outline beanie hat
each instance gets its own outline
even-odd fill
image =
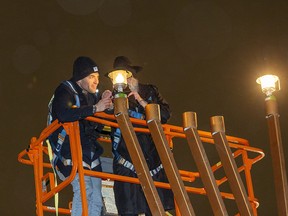
[[[98,67],[94,61],[91,58],[83,56],[79,56],[74,62],[73,67],[73,75],[72,80],[76,82],[86,77],[92,73],[99,73],[98,71]]]

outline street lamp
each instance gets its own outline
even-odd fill
[[[274,176],[274,181],[275,189],[278,211],[279,216],[288,216],[288,199],[287,178],[285,164],[285,158],[284,156],[281,135],[279,120],[279,116],[277,103],[276,98],[273,94],[273,92],[280,89],[280,81],[278,77],[274,75],[265,75],[259,78],[255,81],[262,86],[262,92],[266,94],[266,100],[265,98],[266,108],[266,116],[268,124],[269,135],[270,141],[270,148],[273,168]]]
[[[127,86],[127,78],[131,77],[132,75],[132,73],[130,71],[126,70],[118,69],[120,70],[115,70],[110,72],[108,75],[108,76],[111,80],[113,84],[113,86],[116,92],[115,97],[126,97],[126,94],[123,93],[124,90]]]

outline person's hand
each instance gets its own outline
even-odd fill
[[[148,103],[144,100],[142,98],[139,94],[138,92],[134,91],[133,91],[129,93],[128,96],[129,97],[133,95],[135,99],[139,104],[145,108],[145,107]]]
[[[128,95],[128,97],[133,96],[134,96],[135,100],[139,102],[141,99],[142,101],[142,99],[138,92],[134,91],[130,92]]]
[[[111,98],[112,94],[113,93],[109,90],[105,90],[102,94],[102,98]]]
[[[112,104],[112,100],[110,96],[109,97],[105,97],[100,100],[95,106],[96,106],[96,112],[100,112],[106,110],[104,109],[110,108]]]

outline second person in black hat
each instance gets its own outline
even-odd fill
[[[167,123],[171,113],[169,105],[161,95],[156,86],[148,84],[143,84],[139,83],[136,74],[142,70],[142,67],[133,65],[127,57],[123,56],[119,56],[114,59],[113,69],[129,70],[133,75],[127,79],[128,87],[124,90],[128,96],[129,108],[128,112],[130,117],[141,119],[145,119],[145,106],[149,103],[159,104],[161,115],[161,124]],[[114,189],[115,199],[118,213],[123,216],[135,216],[139,214],[152,215],[143,192],[141,185],[117,181],[114,182]],[[113,160],[113,170],[115,174],[117,174],[132,177],[137,177],[134,167],[125,142],[118,127],[116,128],[112,129],[112,149],[114,157]],[[136,132],[136,134],[152,177],[154,181],[168,182],[164,169],[154,143],[150,134]],[[158,193],[165,210],[169,210],[174,209],[174,199],[172,191],[167,189],[157,188]],[[135,127],[142,127],[144,126],[138,125]]]

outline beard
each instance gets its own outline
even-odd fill
[[[131,78],[131,79],[129,83],[128,82],[128,86],[131,91],[138,92],[139,88],[138,81],[136,78],[132,77]]]

